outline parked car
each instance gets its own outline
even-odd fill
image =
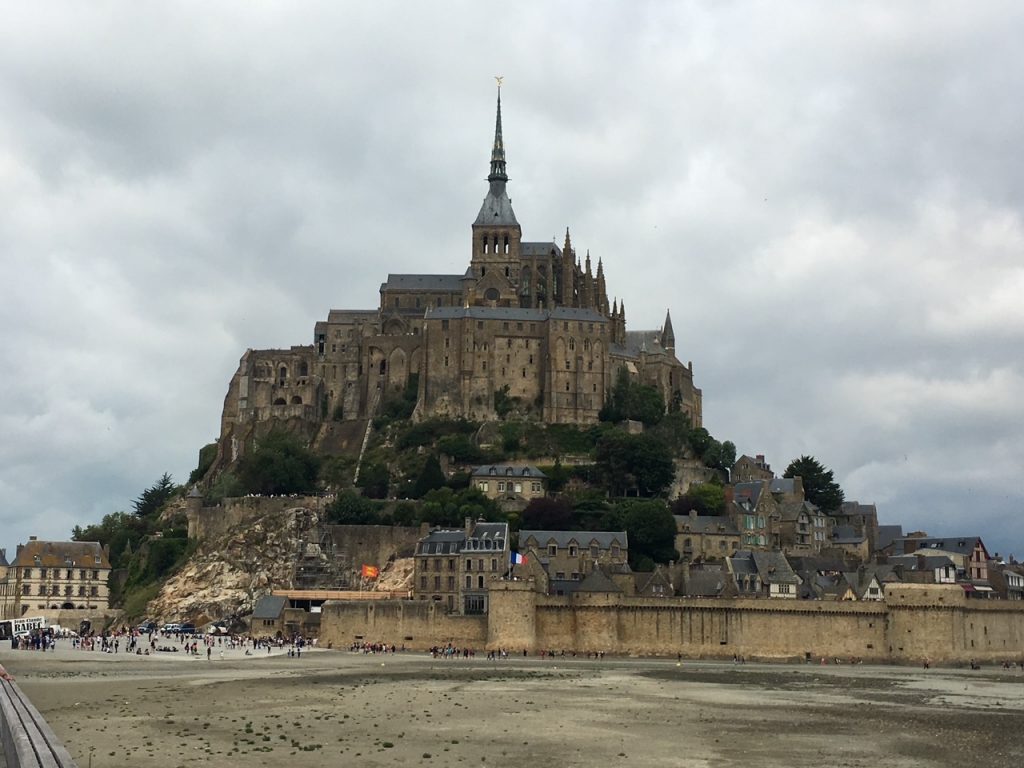
[[[181,632],[181,624],[177,623],[165,623],[161,628],[161,632],[169,634]]]
[[[196,625],[190,622],[180,624],[179,631],[183,634],[196,634],[197,630]]]
[[[146,634],[154,632],[157,630],[157,625],[155,621],[147,620],[138,625],[137,630],[139,633]]]

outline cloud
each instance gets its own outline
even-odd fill
[[[220,4],[196,15],[189,7],[125,4],[24,6],[7,15],[0,38],[0,263],[0,353],[7,385],[0,409],[0,546],[12,547],[32,534],[57,538],[128,503],[166,470],[184,480],[201,445],[215,437],[227,383],[245,349],[310,343],[313,324],[333,307],[373,307],[386,272],[462,272],[469,258],[469,228],[483,195],[494,113],[492,75],[505,74],[504,117],[512,200],[528,240],[559,240],[569,225],[575,245],[603,262],[611,293],[626,302],[630,328],[657,327],[671,307],[681,359],[692,360],[711,432],[749,453],[765,453],[778,471],[803,452],[833,468],[849,496],[880,503],[881,518],[942,534],[982,532],[991,549],[1024,552],[1018,520],[1024,500],[1009,481],[1024,445],[1020,404],[1024,316],[1020,311],[1024,160],[1017,147],[1024,108],[1012,95],[1021,73],[1021,10],[1012,2],[920,9],[879,2],[838,7],[814,3],[669,5],[643,2],[593,7],[528,2],[501,10],[468,2],[437,8],[381,3],[363,7]]]

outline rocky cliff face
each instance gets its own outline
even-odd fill
[[[379,526],[325,526],[323,510],[306,505],[281,508],[280,499],[248,499],[244,509],[233,507],[230,514],[222,514],[218,526],[206,526],[204,535],[198,539],[196,552],[180,571],[164,583],[158,596],[149,603],[148,616],[160,621],[192,621],[198,625],[224,618],[249,615],[258,599],[273,590],[299,588],[405,590],[412,587],[413,558],[399,555],[411,554],[417,535],[417,530]],[[381,578],[376,582],[353,584],[363,563],[381,566]],[[310,573],[319,574],[320,583],[307,583]]]

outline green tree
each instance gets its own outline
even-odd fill
[[[673,514],[684,515],[689,514],[690,510],[695,510],[698,515],[707,515],[711,516],[725,514],[725,496],[724,489],[720,484],[708,482],[690,486],[686,493],[676,499],[672,505]]]
[[[164,473],[160,479],[152,486],[144,490],[140,496],[132,502],[135,515],[141,517],[153,517],[160,509],[174,494],[177,489],[169,473]]]
[[[245,492],[267,495],[311,492],[316,489],[319,464],[317,457],[294,435],[285,431],[275,429],[259,440],[251,450],[243,456],[238,465],[238,477]]]
[[[542,497],[532,499],[523,511],[520,519],[522,528],[528,530],[570,530],[574,528],[574,510],[572,504],[564,498],[550,498]]]
[[[372,525],[380,523],[380,518],[376,503],[352,491],[347,491],[339,494],[333,502],[327,507],[327,518],[330,523],[341,525]]]
[[[429,491],[445,486],[446,480],[437,456],[432,453],[426,460],[422,469],[415,482],[412,495],[416,498],[421,498]]]
[[[212,465],[217,455],[217,442],[205,445],[199,452],[198,466],[190,474],[188,482],[192,484],[196,483],[202,479]]]
[[[637,569],[645,557],[656,563],[666,563],[679,558],[674,546],[676,530],[675,522],[671,513],[666,504],[661,500],[627,502],[620,507],[619,515],[628,537],[630,563]]]
[[[626,495],[631,492],[643,496],[655,496],[663,492],[673,481],[674,467],[670,452],[662,441],[654,436],[646,434],[634,435],[619,431],[605,435],[599,440],[595,453],[595,466],[606,487],[614,495]]]
[[[390,472],[388,466],[380,461],[373,460],[364,462],[359,471],[357,486],[363,489],[364,493],[368,498],[379,499],[387,498],[390,486]]]
[[[834,480],[833,472],[827,469],[813,457],[808,455],[803,455],[797,459],[792,460],[783,474],[785,478],[801,477],[802,481],[805,497],[809,501],[819,507],[824,513],[830,513],[838,511],[844,499],[844,494],[841,488]]]
[[[626,368],[622,366],[617,370],[615,381],[604,406],[599,413],[599,419],[603,421],[618,422],[627,419],[641,421],[647,425],[655,425],[661,421],[666,411],[665,402],[659,389],[651,385],[636,383],[632,381]]]

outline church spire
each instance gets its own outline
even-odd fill
[[[497,181],[506,182],[508,179],[506,172],[506,162],[503,144],[500,93],[501,83],[499,78],[498,87],[496,119],[495,132],[488,181],[493,182]]]
[[[664,324],[661,335],[661,346],[665,349],[671,352],[674,351],[675,345],[675,338],[669,310],[667,310]]]

